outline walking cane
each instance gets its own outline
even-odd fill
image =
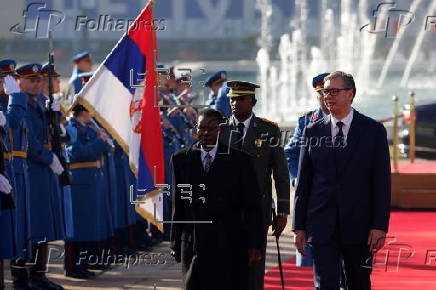
[[[4,267],[3,269],[4,264],[2,259],[0,259],[0,289],[4,289],[5,288],[4,281]]]
[[[283,268],[282,267],[281,257],[279,243],[279,237],[277,234],[275,237],[277,249],[278,257],[278,261],[280,274],[282,289],[283,290],[285,289],[284,282]],[[276,225],[277,219],[277,215],[275,209],[276,208],[272,208],[273,220],[273,224]]]

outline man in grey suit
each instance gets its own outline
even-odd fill
[[[372,262],[372,254],[382,248],[388,228],[390,213],[390,201],[391,183],[389,151],[385,128],[382,124],[360,113],[351,107],[356,91],[353,76],[337,70],[325,78],[323,94],[327,107],[331,114],[307,126],[304,133],[305,143],[301,151],[295,198],[293,229],[296,235],[296,247],[304,256],[304,246],[308,243],[312,248],[314,261],[315,283],[317,290],[339,290],[340,256],[344,259],[346,282],[348,289],[357,290],[371,290],[370,278]]]
[[[290,209],[290,184],[289,173],[283,147],[281,141],[281,133],[277,123],[255,116],[253,110],[256,103],[255,90],[259,86],[248,82],[238,81],[231,81],[226,84],[230,89],[228,94],[232,111],[232,115],[227,122],[227,128],[221,133],[221,142],[243,151],[249,154],[254,162],[258,184],[261,192],[262,210],[262,222],[258,227],[262,227],[263,235],[262,260],[260,263],[252,264],[250,270],[250,289],[263,289],[264,283],[265,261],[268,228],[272,223],[272,207],[273,203],[272,194],[272,176],[274,177],[277,200],[277,218],[275,224],[273,224],[273,235],[280,236],[286,225]]]

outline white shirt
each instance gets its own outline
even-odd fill
[[[344,137],[345,139],[349,131],[352,121],[353,117],[353,113],[354,109],[352,107],[348,115],[342,119],[340,120],[336,119],[332,114],[330,114],[331,124],[331,131],[332,137],[336,136],[339,131],[339,127],[335,124],[337,124],[337,122],[341,121],[343,122],[342,131],[344,135]]]
[[[201,153],[201,159],[204,169],[205,162],[205,158],[208,153],[211,157],[211,165],[215,157],[217,150],[217,144],[215,144],[213,148],[209,151],[207,151],[202,148],[200,149]]]
[[[244,121],[242,122],[244,125],[243,139],[244,137],[245,139],[245,136],[249,127],[251,120],[253,116],[253,113],[252,113],[249,118],[248,118]],[[236,126],[237,128],[237,126],[240,122],[236,120],[237,121]]]

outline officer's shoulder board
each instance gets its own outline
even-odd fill
[[[273,126],[278,127],[278,123],[272,121],[265,118],[257,117],[258,119]]]

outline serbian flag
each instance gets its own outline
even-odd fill
[[[162,132],[160,122],[159,108],[155,104],[157,97],[157,75],[155,69],[157,57],[157,42],[155,28],[149,24],[154,22],[151,0],[135,20],[91,78],[77,95],[73,105],[78,102],[85,106],[118,143],[129,156],[130,167],[137,178],[137,183],[131,186],[131,192],[125,192],[131,195],[132,206],[136,204],[136,211],[163,231],[162,223],[156,221],[163,221],[163,204],[160,191],[156,185],[164,183],[164,161]]]

